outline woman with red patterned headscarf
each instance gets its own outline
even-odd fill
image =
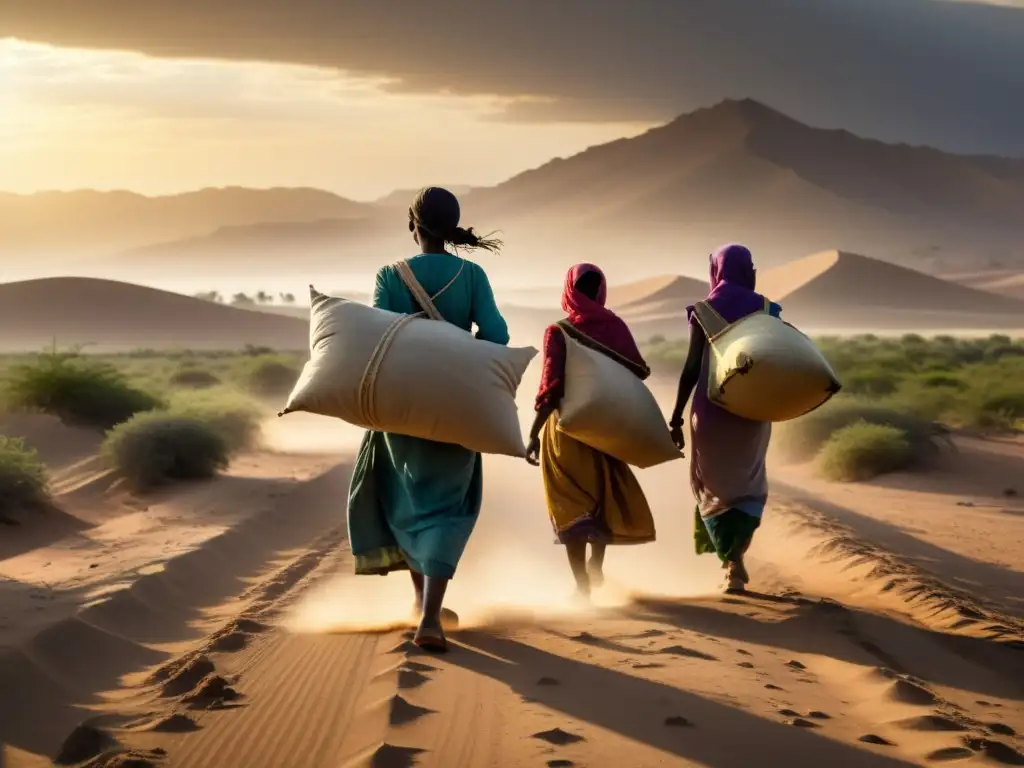
[[[584,597],[603,582],[603,563],[607,544],[642,544],[655,540],[655,529],[650,507],[639,484],[628,465],[572,438],[557,429],[558,410],[565,388],[566,334],[577,342],[604,353],[626,366],[642,380],[651,374],[625,322],[605,306],[607,289],[604,273],[593,264],[577,264],[567,274],[561,304],[568,317],[545,330],[543,372],[536,404],[536,418],[531,432],[526,461],[541,467],[549,515],[559,542],[565,546],[579,594]],[[586,544],[591,543],[591,560],[586,562]]]

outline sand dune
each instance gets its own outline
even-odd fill
[[[985,331],[1005,330],[1015,332],[1024,330],[1024,301],[901,267],[881,260],[842,251],[833,250],[814,254],[758,273],[758,290],[783,305],[786,318],[813,332],[859,332],[872,330],[936,332],[943,329]],[[679,336],[685,334],[685,306],[707,296],[706,284],[686,277],[660,277],[614,288],[609,293],[619,303],[613,304],[640,337],[656,334]]]
[[[942,275],[946,279],[964,284],[977,289],[1008,296],[1017,299],[1024,300],[1024,269],[994,269],[970,272],[958,272]]]
[[[983,586],[947,583],[946,564],[958,565],[955,551],[895,549],[810,498],[777,497],[751,554],[757,593],[732,599],[712,595],[722,571],[687,547],[690,502],[679,496],[685,466],[666,465],[640,474],[659,521],[659,542],[609,552],[608,583],[592,609],[571,603],[571,579],[560,549],[551,545],[538,474],[522,461],[488,456],[485,510],[449,599],[464,621],[448,657],[424,657],[406,639],[410,591],[403,576],[354,579],[339,512],[358,431],[328,420],[299,416],[268,423],[267,441],[286,453],[260,453],[241,458],[226,477],[137,499],[93,487],[90,498],[108,511],[92,518],[83,495],[58,496],[58,504],[89,527],[0,561],[0,746],[9,768],[28,768],[55,757],[72,764],[260,768],[339,766],[391,767],[625,765],[786,765],[796,760],[840,766],[909,766],[962,758],[989,764],[1020,765],[1024,711],[1023,624],[987,602]],[[957,533],[981,554],[990,529],[973,524]],[[527,401],[538,372],[531,370],[522,398]],[[1001,536],[1022,531],[1009,516]]]
[[[280,349],[305,349],[308,345],[308,324],[299,319],[247,311],[145,287],[112,281],[83,278],[52,278],[0,284],[0,351],[37,351],[56,342],[58,346],[88,345],[90,350],[127,350],[143,348],[237,349],[249,344]]]
[[[767,296],[782,303],[789,318],[799,323],[810,324],[817,328],[1006,328],[1019,329],[1024,327],[1024,301],[971,288],[875,259],[841,251],[829,251],[809,256],[759,274],[757,288]]]

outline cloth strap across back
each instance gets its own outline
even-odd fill
[[[719,336],[731,325],[706,301],[699,301],[694,306],[694,313],[699,324],[704,331],[709,342],[713,341]],[[765,297],[763,312],[769,314],[771,310],[771,302]]]
[[[556,325],[566,337],[574,340],[580,344],[602,354],[627,368],[637,376],[642,379],[649,375],[650,371],[641,366],[582,332],[566,320],[557,321]]]
[[[461,275],[465,267],[465,260],[461,260],[460,266],[454,277],[439,291],[431,297],[416,278],[408,261],[404,260],[395,265],[396,271],[421,309],[419,313],[400,316],[388,327],[374,351],[368,363],[360,383],[359,403],[363,423],[370,425],[377,425],[375,392],[376,377],[385,356],[399,331],[408,323],[424,315],[432,320],[445,321],[433,302],[452,286]]]
[[[445,320],[436,308],[434,301],[447,291],[461,275],[465,267],[465,260],[462,259],[458,270],[451,280],[432,297],[427,293],[416,277],[408,261],[404,260],[395,265],[397,272],[423,313],[432,320]]]

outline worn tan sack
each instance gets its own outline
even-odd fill
[[[574,332],[561,325],[566,344],[565,390],[559,409],[559,430],[587,445],[631,465],[646,468],[682,457],[672,440],[667,424],[653,395],[644,383],[622,363],[615,361],[619,356],[590,339],[586,342],[607,351],[603,352],[584,345],[569,334]]]
[[[336,417],[365,428],[457,444],[482,453],[526,455],[514,398],[523,374],[538,350],[532,348],[511,348],[476,339],[472,334],[441,319],[428,296],[417,297],[419,304],[438,319],[389,312],[341,298],[323,295],[311,288],[310,357],[281,414],[300,411]],[[400,273],[406,281],[412,272],[399,266]]]
[[[769,314],[770,303],[766,299],[764,311],[749,315],[732,324],[727,323],[707,302],[697,302],[694,312],[709,341],[708,399],[736,415],[761,422],[780,422],[795,418],[818,408],[840,390],[839,380],[828,362],[810,338],[786,322]]]

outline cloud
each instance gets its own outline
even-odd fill
[[[503,97],[504,118],[511,121],[658,121],[725,97],[753,96],[813,124],[845,127],[869,137],[925,143],[958,150],[1024,154],[1024,11],[1017,7],[932,0],[548,0],[359,0],[332,3],[321,0],[2,0],[0,34],[61,44],[138,50],[165,57],[205,57],[301,63],[334,68],[355,76],[389,79],[392,91],[411,93],[456,93]]]
[[[442,179],[447,183],[492,184],[553,157],[644,130],[649,125],[576,123],[561,125],[493,121],[510,100],[492,96],[453,96],[435,92],[387,91],[382,76],[353,76],[334,69],[304,65],[205,59],[161,59],[130,51],[63,48],[8,39],[0,41],[0,159],[4,188],[23,191],[74,187],[127,188],[155,194],[220,184],[318,186],[364,199]]]

